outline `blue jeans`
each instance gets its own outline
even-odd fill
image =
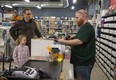
[[[77,66],[73,67],[76,69],[74,69],[76,74],[76,80],[90,80],[91,71],[92,71],[94,64],[90,64],[86,66]]]

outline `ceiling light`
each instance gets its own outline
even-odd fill
[[[36,7],[40,9],[41,9],[41,8],[38,4]]]
[[[9,5],[5,5],[5,7],[11,8],[13,7]]]
[[[76,3],[77,1],[78,0],[73,0],[73,3]]]
[[[16,3],[12,4],[14,6],[20,5]]]
[[[73,11],[75,7],[73,6],[71,8]]]
[[[30,0],[23,0],[26,2],[30,2]]]

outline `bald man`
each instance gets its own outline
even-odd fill
[[[59,39],[57,40],[60,44],[69,45],[71,46],[71,57],[70,61],[74,66],[74,70],[76,73],[76,80],[90,80],[91,71],[92,71],[94,65],[95,59],[95,34],[93,26],[88,22],[88,15],[86,11],[82,9],[80,10],[75,13],[75,17],[76,19],[77,25],[80,29],[79,30],[76,34],[74,38],[74,39],[69,40]]]

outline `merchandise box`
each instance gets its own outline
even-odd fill
[[[106,52],[108,49],[107,45],[105,48]]]
[[[98,53],[97,49],[96,52],[97,53]]]
[[[109,29],[104,29],[105,34],[106,33],[109,33]]]
[[[109,54],[108,53],[107,57],[110,61],[111,59],[111,55]],[[108,62],[109,62],[109,61],[108,60]]]
[[[104,27],[109,27],[109,24],[104,24]]]
[[[104,32],[104,29],[101,29],[101,32]]]
[[[116,37],[113,37],[113,41],[116,42]]]
[[[113,42],[112,46],[115,50],[116,48],[116,44],[114,43]]]
[[[112,54],[115,58],[116,56],[116,51],[112,50]]]
[[[104,61],[107,61],[107,58],[105,56]]]
[[[111,75],[110,77],[110,73],[107,73],[108,78],[110,79]]]
[[[114,18],[112,17],[107,17],[109,18],[105,18],[105,21],[113,21]]]
[[[101,43],[100,46],[101,48],[99,49],[103,48],[103,46]],[[102,52],[102,51],[101,50],[101,52]]]
[[[113,41],[111,40],[113,40],[113,36],[109,36],[109,40]]]
[[[99,47],[97,46],[96,47],[99,51]]]
[[[100,44],[100,47],[104,46],[102,45],[104,44]],[[102,43],[102,40],[101,41]]]
[[[103,50],[101,48],[100,50],[101,54]]]
[[[114,80],[114,78],[113,77],[109,77],[110,80]]]
[[[106,75],[106,71],[107,72],[105,68],[103,66],[103,70]]]
[[[53,40],[49,40],[39,39],[32,39],[31,42],[31,56],[41,56],[48,57],[49,55],[49,51],[47,50],[47,46],[52,46],[53,42]]]
[[[114,23],[114,28],[116,28],[116,23]]]
[[[107,73],[109,73],[108,70],[108,64],[106,67]]]
[[[111,61],[114,63],[112,64],[116,64],[116,60],[113,56],[111,59]]]
[[[114,76],[114,71],[111,70],[111,75]]]
[[[108,48],[108,52],[111,54],[112,49],[110,48]],[[110,45],[110,44],[109,43],[109,45]]]
[[[106,70],[107,65],[106,62],[104,65],[104,66]]]
[[[109,22],[109,27],[113,28],[114,26],[114,24],[110,23]]]
[[[113,30],[109,30],[111,31],[108,33],[113,34]]]
[[[103,39],[101,39],[101,42],[103,42]]]
[[[109,35],[106,35],[106,39],[109,39]]]
[[[111,70],[114,70],[114,63],[111,63],[110,68],[111,66]]]
[[[100,41],[100,38],[97,37],[97,40]]]
[[[116,16],[114,16],[114,20],[116,20]]]
[[[106,58],[107,56],[107,54],[104,50],[103,53],[105,56]]]

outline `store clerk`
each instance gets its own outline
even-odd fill
[[[88,18],[87,13],[85,10],[82,9],[78,11],[75,13],[76,21],[79,28],[80,26],[80,28],[75,37],[73,38],[75,39],[70,40],[58,39],[57,41],[62,44],[69,45],[71,46],[71,57],[70,61],[74,66],[74,70],[76,74],[75,73],[76,77],[76,80],[90,80],[91,71],[92,71],[94,65],[95,59],[95,34],[93,26],[88,22]]]

